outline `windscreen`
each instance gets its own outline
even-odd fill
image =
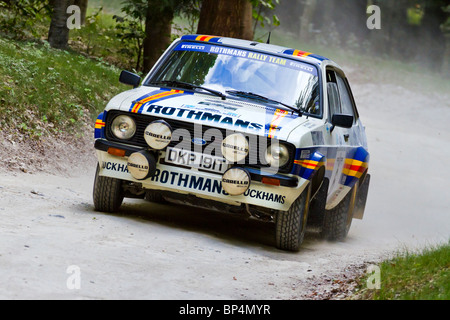
[[[316,68],[312,65],[291,59],[254,51],[244,50],[225,46],[182,42],[175,47],[168,58],[152,78],[147,81],[147,85],[164,81],[179,81],[204,87],[232,95],[238,92],[246,92],[265,97],[293,107],[311,115],[321,115],[320,105],[319,82]]]

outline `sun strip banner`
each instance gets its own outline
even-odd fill
[[[308,73],[317,76],[318,72],[316,68],[308,63],[304,63],[300,61],[286,58],[280,56],[260,53],[244,49],[224,46],[211,43],[212,41],[208,43],[203,44],[191,42],[180,42],[174,49],[174,51],[179,51],[202,52],[209,54],[213,54],[231,56],[246,59],[279,66]]]

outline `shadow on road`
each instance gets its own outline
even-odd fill
[[[166,227],[203,234],[237,246],[251,246],[260,248],[262,246],[267,250],[273,252],[284,252],[275,248],[275,224],[271,222],[266,222],[255,219],[243,214],[234,214],[226,213],[187,206],[178,205],[169,203],[165,204],[161,204],[140,200],[126,199],[119,212],[113,215],[117,216],[161,225]],[[304,243],[306,245],[313,243],[320,240],[315,232],[307,232]]]

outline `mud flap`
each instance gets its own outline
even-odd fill
[[[323,222],[328,191],[329,183],[329,179],[324,178],[321,186],[314,198],[311,202],[310,205],[308,219],[308,226],[314,228],[322,226]]]
[[[368,193],[370,181],[370,174],[367,174],[364,180],[362,185],[359,188],[356,200],[353,216],[354,219],[358,219],[362,220],[364,215],[364,212],[366,204]]]

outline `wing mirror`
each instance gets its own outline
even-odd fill
[[[123,71],[122,71],[119,78],[119,82],[124,84],[133,86],[133,88],[137,88],[139,85],[141,81],[141,77],[135,74],[125,70]]]
[[[340,114],[334,114],[332,117],[332,122],[331,120],[332,125],[331,132],[333,131],[336,126],[346,128],[350,128],[353,126],[354,118],[352,115]]]

